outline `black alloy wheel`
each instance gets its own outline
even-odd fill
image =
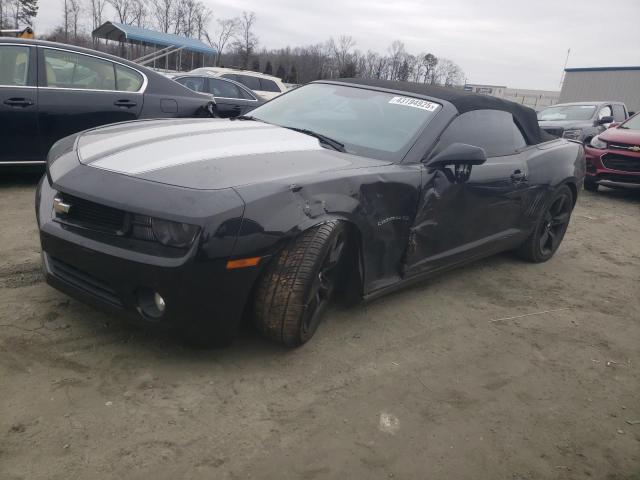
[[[536,226],[531,234],[527,239],[516,251],[520,257],[526,260],[537,263],[543,262],[548,260],[555,254],[561,243],[567,230],[574,204],[573,194],[568,186],[562,185],[555,193],[552,197],[547,207],[542,214]]]
[[[259,281],[254,298],[254,324],[266,336],[288,347],[301,346],[313,336],[319,325],[328,306],[341,290],[349,277],[346,262],[349,238],[345,222],[332,220],[302,232],[281,250],[266,267]]]

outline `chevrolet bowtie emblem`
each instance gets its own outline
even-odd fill
[[[61,199],[59,197],[55,197],[53,201],[53,207],[56,212],[62,214],[67,214],[71,208],[71,204],[66,203]]]
[[[631,146],[633,147],[628,147],[628,151],[629,150],[636,152],[640,152],[640,146]]]

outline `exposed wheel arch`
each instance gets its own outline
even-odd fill
[[[569,188],[571,191],[573,203],[573,207],[576,204],[578,195],[578,190],[577,185],[573,182],[569,181],[565,183]]]

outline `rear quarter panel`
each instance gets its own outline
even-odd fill
[[[584,147],[582,143],[559,139],[541,144],[531,149],[527,162],[529,194],[527,200],[528,205],[525,206],[525,213],[530,219],[532,225],[534,224],[538,213],[554,191],[564,184],[568,184],[572,190],[576,199],[584,181],[586,168]]]

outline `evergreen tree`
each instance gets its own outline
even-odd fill
[[[340,71],[339,73],[339,77],[342,78],[352,78],[357,76],[357,70],[356,66],[353,62],[349,61],[343,67]]]
[[[403,81],[407,81],[410,73],[410,68],[407,60],[405,59],[399,67],[397,77],[398,75],[398,80]]]
[[[18,0],[19,4],[18,17],[17,19],[21,26],[32,26],[34,22],[36,16],[38,12],[38,0]]]
[[[267,61],[265,69],[263,73],[269,75],[273,75],[273,69],[272,65],[270,61]]]
[[[276,74],[275,76],[281,79],[284,79],[286,75],[286,72],[282,64],[280,64],[277,69]]]
[[[290,73],[288,79],[288,83],[290,83],[294,84],[298,83],[298,75],[297,70],[295,64],[293,64],[291,68]]]

